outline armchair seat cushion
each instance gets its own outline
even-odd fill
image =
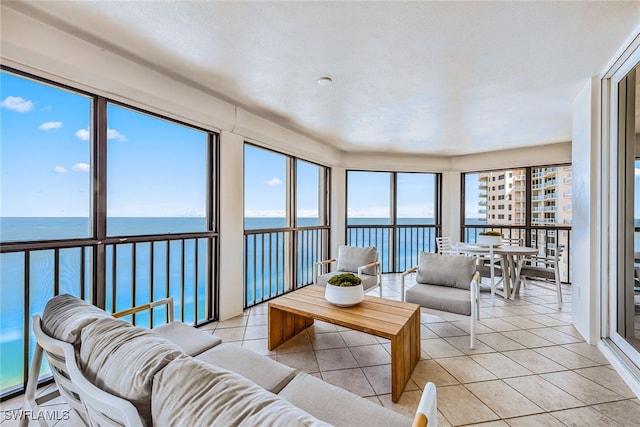
[[[377,276],[373,275],[363,274],[361,276],[363,287],[365,291],[373,287],[377,286]],[[330,278],[338,274],[345,273],[345,271],[333,271],[335,272],[330,272],[323,275],[319,275],[317,279],[317,285],[325,286]]]
[[[182,322],[173,322],[161,325],[153,329],[156,333],[170,341],[182,349],[182,351],[191,356],[199,355],[209,349],[222,343],[222,339],[209,332],[195,328]]]
[[[476,270],[475,259],[471,257],[459,255],[442,255],[426,252],[420,252],[419,265],[416,277],[416,283],[444,286],[470,290],[470,281]]]
[[[459,288],[418,283],[406,291],[405,298],[407,302],[419,304],[422,307],[436,310],[450,312],[470,316],[471,314],[471,306],[470,291]],[[441,257],[443,255],[435,255]]]
[[[522,268],[520,272],[520,276],[534,277],[545,278],[543,279],[554,280],[555,278],[555,273],[554,269],[551,269],[542,267],[525,265]]]
[[[476,270],[479,274],[482,277],[486,278],[490,278],[491,276],[491,268],[489,264],[482,264],[476,266]],[[494,266],[494,277],[500,277],[503,275],[502,270],[499,266],[495,265]]]

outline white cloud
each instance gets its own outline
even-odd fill
[[[126,137],[123,135],[118,131],[114,129],[107,129],[107,139],[114,139],[123,142],[127,141]]]
[[[268,186],[273,186],[282,184],[282,181],[276,177],[274,177],[270,180],[265,182]]]
[[[49,121],[51,122],[46,122],[37,127],[39,128],[37,129],[46,131],[59,128],[63,126],[62,122],[57,122]]]
[[[284,210],[245,210],[244,217],[263,217],[280,218],[284,218],[285,214]]]
[[[1,103],[2,107],[15,111],[20,112],[27,112],[33,110],[33,105],[32,101],[26,100],[24,98],[12,96],[8,96]]]
[[[72,170],[74,171],[85,172],[89,172],[90,170],[90,165],[86,163],[77,163],[72,166]]]
[[[90,136],[88,129],[81,129],[77,131],[76,130],[75,136],[79,139],[83,141],[88,141]]]
[[[107,129],[107,140],[117,140],[123,142],[127,141],[127,138],[118,131],[114,129]],[[75,136],[79,139],[83,141],[88,141],[90,138],[90,133],[88,129],[81,129],[75,132]]]
[[[66,168],[65,168],[61,166],[55,166],[53,170],[55,173],[59,173],[62,174],[66,172],[67,171]]]
[[[635,175],[636,177],[640,177],[640,168],[635,168]]]

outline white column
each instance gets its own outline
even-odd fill
[[[220,242],[219,266],[220,270],[219,294],[220,302],[220,321],[243,313],[243,262],[244,214],[244,137],[229,132],[223,131],[220,136],[220,216],[219,220]]]
[[[598,190],[602,177],[597,166],[599,161],[598,146],[598,118],[599,90],[598,77],[593,77],[584,87],[574,101],[573,107],[572,138],[572,231],[571,248],[572,316],[574,326],[589,343],[595,344],[599,338],[598,321],[598,280],[601,261],[597,244],[599,233],[597,228],[598,206]]]

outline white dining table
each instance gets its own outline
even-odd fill
[[[469,244],[459,243],[457,247],[459,253],[470,255],[479,255],[491,257],[493,255],[498,255],[502,257],[504,266],[506,266],[506,272],[503,271],[503,277],[504,297],[513,299],[519,287],[519,280],[520,262],[524,257],[538,254],[538,249],[529,247],[513,245],[502,245],[490,247],[489,245]]]

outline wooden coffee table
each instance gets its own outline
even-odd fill
[[[420,357],[420,305],[367,296],[364,301],[353,307],[337,307],[326,301],[324,297],[325,287],[310,285],[282,296],[268,302],[268,349],[272,350],[313,324],[315,319],[389,339],[391,343],[391,366],[392,400],[397,402]]]

